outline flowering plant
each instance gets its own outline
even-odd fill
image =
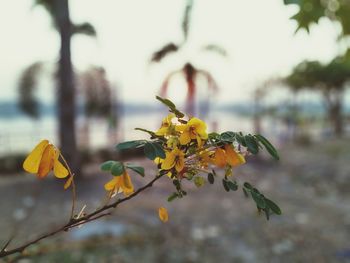
[[[185,114],[179,111],[171,101],[157,96],[157,99],[168,107],[170,113],[163,119],[160,128],[155,132],[140,128],[136,129],[150,134],[150,140],[136,140],[121,143],[117,145],[117,150],[124,150],[134,148],[143,148],[145,156],[155,162],[160,176],[166,175],[173,183],[176,190],[167,197],[169,202],[187,195],[182,183],[185,180],[192,182],[199,188],[207,182],[213,184],[216,178],[221,180],[225,191],[237,191],[239,187],[233,176],[233,169],[246,163],[246,156],[253,154],[258,154],[260,150],[264,148],[278,161],[279,156],[276,150],[268,140],[261,135],[244,134],[230,131],[219,134],[214,132],[208,134],[206,122],[194,117],[186,118]],[[130,169],[144,177],[144,167],[137,166],[116,161],[107,161],[101,165],[102,170],[109,172],[115,177],[105,185],[105,189],[110,192],[112,197],[115,193],[123,192],[127,196],[133,192],[133,186],[126,169]],[[246,196],[251,196],[255,203],[259,212],[263,210],[268,220],[271,213],[281,215],[281,210],[274,202],[267,198],[249,183],[245,182],[243,186],[243,190]],[[163,206],[159,211],[159,216],[162,221],[168,221],[168,215],[165,217],[161,216],[168,213]],[[219,176],[215,169],[224,169],[224,176]]]
[[[200,187],[207,183],[212,184],[217,180],[221,180],[225,191],[237,191],[240,187],[233,175],[233,169],[246,163],[246,156],[258,154],[264,148],[274,159],[279,160],[279,156],[273,145],[262,135],[245,135],[240,132],[207,133],[207,123],[195,117],[186,117],[170,100],[156,96],[156,98],[168,107],[169,113],[162,121],[160,128],[156,131],[152,131],[141,128],[135,128],[150,135],[150,140],[137,140],[120,143],[115,147],[120,151],[135,148],[142,148],[145,156],[154,162],[158,169],[157,174],[152,180],[139,189],[135,190],[129,171],[133,171],[141,176],[145,176],[145,168],[134,164],[111,160],[104,162],[101,166],[102,171],[110,173],[113,177],[110,181],[106,182],[104,187],[108,195],[104,205],[89,213],[84,213],[86,205],[76,213],[75,206],[76,195],[74,179],[74,175],[59,149],[47,140],[42,140],[27,157],[23,164],[24,171],[35,174],[40,178],[45,178],[52,170],[55,177],[65,180],[64,189],[72,188],[72,207],[69,222],[56,229],[18,247],[9,249],[12,237],[6,243],[0,251],[0,258],[17,253],[21,253],[28,247],[48,237],[98,219],[111,214],[113,209],[122,203],[129,200],[151,186],[162,177],[168,177],[174,186],[174,191],[168,195],[167,201],[170,202],[176,199],[180,199],[187,195],[183,182],[187,181],[192,182],[195,186]],[[269,199],[246,181],[242,186],[244,194],[253,199],[259,212],[264,212],[268,220],[272,213],[280,216],[281,210],[277,204]],[[158,212],[159,217],[162,222],[167,222],[170,218],[166,207],[159,207]],[[114,196],[122,193],[124,197],[112,201]]]

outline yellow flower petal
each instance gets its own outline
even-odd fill
[[[179,140],[181,145],[185,145],[187,144],[191,141],[190,132],[188,131],[184,131],[180,136]]]
[[[58,159],[55,159],[54,164],[54,175],[58,178],[63,178],[67,177],[69,173],[65,166],[62,164],[61,163]]]
[[[174,167],[175,163],[175,154],[172,152],[167,152],[166,154],[166,158],[164,160],[161,165],[161,168],[164,170],[169,170]]]
[[[123,191],[125,195],[128,195],[134,192],[134,187],[132,183],[131,179],[127,172],[124,172],[122,176],[121,175],[122,179],[121,178],[122,182],[122,186],[121,186]]]
[[[186,130],[187,126],[186,124],[179,124],[181,125],[176,125],[175,128],[176,131],[182,132]]]
[[[49,141],[47,140],[42,140],[33,150],[27,157],[24,162],[23,165],[24,170],[30,173],[37,173],[39,169],[40,162],[42,158],[43,153],[46,147],[49,143]]]
[[[245,161],[244,157],[235,151],[232,145],[227,144],[226,146],[225,144],[225,148],[227,163],[230,164],[232,166],[237,166],[245,163]]]
[[[68,189],[71,185],[73,180],[73,176],[70,176],[67,180],[64,185],[64,190]]]
[[[115,176],[115,177],[104,185],[105,190],[108,191],[114,191],[116,187],[120,185],[119,181],[119,179],[120,181],[119,176]]]
[[[48,175],[48,173],[52,170],[54,165],[55,151],[54,147],[52,144],[48,144],[50,145],[47,145],[42,155],[38,171],[38,177],[42,178]]]
[[[163,207],[160,207],[158,210],[158,214],[161,221],[165,223],[166,222],[167,222],[169,218],[167,209]]]
[[[175,168],[177,172],[181,172],[184,168],[185,164],[184,166],[184,159],[183,157],[179,157],[177,161],[175,163]]]
[[[226,160],[225,151],[223,149],[219,148],[218,147],[215,151],[214,160],[214,164],[218,166],[219,167],[224,167],[226,164]]]
[[[69,173],[65,166],[59,161],[60,151],[57,149],[55,149],[54,165],[53,169],[54,171],[54,175],[58,178],[63,178],[67,177]]]
[[[165,160],[159,157],[157,157],[154,159],[154,163],[158,165],[162,163],[162,162]]]

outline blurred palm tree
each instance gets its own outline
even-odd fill
[[[57,93],[58,91],[57,103],[59,126],[59,137],[62,153],[69,163],[74,172],[78,173],[80,169],[79,158],[77,147],[75,121],[76,109],[74,81],[73,69],[71,59],[71,37],[75,34],[82,34],[90,36],[96,36],[96,32],[93,26],[89,23],[73,24],[70,19],[69,4],[68,0],[34,0],[35,5],[41,6],[46,9],[51,17],[54,27],[59,34],[61,45],[59,54],[59,58],[57,74]],[[38,117],[38,110],[33,109],[39,105],[34,102],[34,95],[27,95],[33,93],[36,82],[33,77],[31,81],[29,76],[33,76],[39,73],[41,67],[39,62],[35,62],[25,70],[20,82],[20,102],[21,108],[25,110],[33,117]],[[29,96],[26,98],[23,96]]]
[[[80,93],[83,100],[85,121],[84,126],[84,134],[85,138],[84,143],[84,148],[89,149],[90,143],[89,134],[91,119],[96,118],[100,118],[107,119],[109,123],[109,128],[115,132],[117,118],[116,113],[116,103],[113,92],[113,89],[110,83],[107,79],[105,70],[103,67],[91,66],[90,68],[78,75],[79,81],[78,89]]]
[[[293,70],[293,72],[284,79],[285,83],[293,90],[297,92],[303,89],[313,90],[319,92],[323,95],[324,100],[330,122],[333,123],[334,134],[340,137],[343,133],[343,125],[342,110],[344,94],[345,90],[348,86],[350,79],[350,64],[348,60],[343,57],[337,57],[327,64],[322,64],[317,61],[305,61],[297,65]]]
[[[161,96],[166,96],[170,82],[176,76],[180,75],[184,77],[187,85],[186,111],[190,114],[194,114],[195,108],[196,95],[198,87],[196,79],[199,77],[203,77],[206,81],[208,85],[208,95],[211,91],[215,92],[218,90],[218,86],[214,78],[210,72],[202,69],[200,69],[193,65],[193,63],[187,62],[184,65],[184,66],[169,73],[165,78],[162,84],[161,91]],[[165,58],[171,54],[180,51],[185,45],[188,41],[191,22],[191,19],[194,1],[192,0],[187,0],[187,1],[182,22],[182,29],[183,39],[181,43],[177,44],[171,42],[165,45],[161,48],[152,54],[151,62],[159,63]],[[227,53],[225,49],[218,45],[212,44],[208,44],[210,45],[205,45],[202,49],[206,51],[214,52],[222,56],[226,57]],[[209,95],[207,99],[208,101]]]

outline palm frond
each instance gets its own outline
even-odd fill
[[[175,43],[170,43],[166,45],[159,50],[155,52],[154,52],[151,58],[151,62],[159,62],[170,53],[178,51],[179,47],[180,46],[173,44]]]
[[[85,104],[84,105],[86,115],[90,117],[92,116],[103,117],[110,117],[112,105],[111,104],[111,87],[110,83],[107,79],[105,69],[101,67],[93,66],[84,72],[79,76],[81,81],[81,91],[84,97]]]
[[[87,22],[83,22],[85,23],[77,24],[73,24],[72,26],[72,30],[73,34],[82,34],[93,37],[96,37],[97,33],[93,25]]]
[[[187,0],[187,2],[186,6],[182,23],[182,29],[184,37],[184,41],[186,42],[188,38],[189,30],[190,29],[191,17],[193,6],[193,0]]]
[[[39,103],[35,95],[35,90],[37,89],[39,76],[41,72],[43,64],[42,62],[35,62],[26,68],[22,73],[19,79],[18,88],[19,93],[18,104],[19,107],[24,113],[33,118],[39,118],[40,114],[39,109]]]
[[[227,51],[222,47],[218,45],[214,44],[209,44],[207,45],[202,48],[203,50],[213,52],[218,54],[224,57],[227,57],[228,55]]]

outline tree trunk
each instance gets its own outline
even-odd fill
[[[56,14],[56,19],[61,41],[58,77],[58,99],[57,103],[59,124],[59,135],[61,151],[71,168],[73,173],[77,174],[80,170],[80,163],[77,148],[75,124],[75,117],[76,113],[75,108],[75,90],[73,76],[73,71],[71,59],[71,35],[72,37],[71,23],[69,15],[69,9],[68,0],[55,0]]]
[[[337,91],[330,92],[326,92],[324,93],[330,124],[332,122],[334,135],[337,137],[342,137],[343,135],[343,127],[342,108],[342,104],[343,90],[335,90]]]
[[[332,105],[330,109],[329,114],[330,119],[333,124],[334,129],[334,133],[337,137],[341,137],[343,134],[343,124],[341,110],[341,104],[338,102],[333,105]]]

